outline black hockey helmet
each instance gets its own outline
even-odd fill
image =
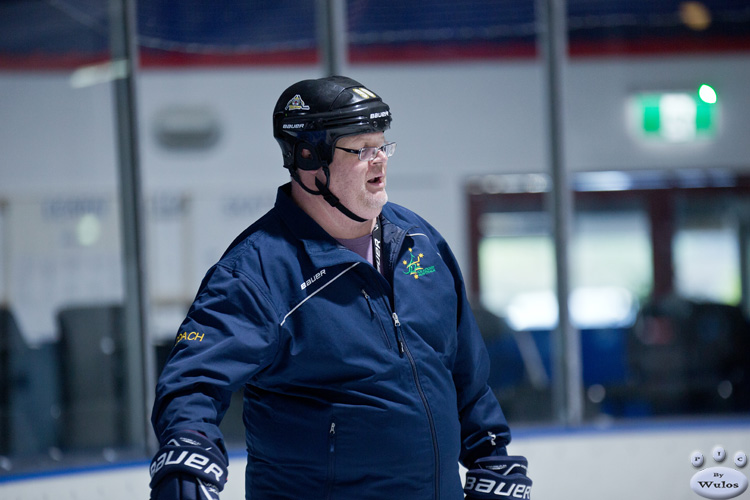
[[[329,189],[330,177],[328,166],[332,161],[336,141],[342,137],[384,131],[389,128],[392,119],[389,106],[377,95],[360,83],[350,78],[341,76],[332,76],[324,78],[304,80],[292,85],[282,93],[275,106],[273,114],[273,133],[282,150],[284,165],[290,172],[292,179],[309,193],[323,196],[327,202],[353,220],[362,222],[366,220],[349,211]],[[326,181],[322,183],[316,176],[315,183],[317,191],[310,189],[300,179],[298,170],[314,170],[323,169]],[[301,152],[306,149],[312,154],[306,159]]]
[[[389,107],[380,97],[360,83],[350,78],[341,76],[332,76],[325,78],[306,80],[293,84],[282,93],[276,104],[273,114],[273,126],[274,136],[281,147],[284,161],[284,167],[293,171],[297,169],[314,170],[326,166],[332,161],[334,146],[338,139],[345,136],[384,131],[390,127],[391,115]],[[302,158],[302,149],[308,149],[312,154],[312,158]]]

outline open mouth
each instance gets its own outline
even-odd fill
[[[377,176],[367,181],[368,183],[373,184],[378,184],[382,182],[383,180],[383,176]]]

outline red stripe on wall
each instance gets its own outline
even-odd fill
[[[511,43],[454,43],[354,46],[350,48],[349,59],[352,64],[440,63],[445,64],[468,61],[522,59],[533,59],[538,55],[535,41],[520,41]],[[703,39],[692,37],[677,38],[673,37],[640,39],[570,40],[569,53],[572,58],[665,55],[686,55],[743,52],[750,52],[750,37],[726,37],[716,36]],[[247,67],[311,65],[318,64],[320,59],[316,49],[264,52],[212,53],[201,54],[141,49],[140,64],[144,69],[173,68]],[[0,70],[47,71],[71,70],[84,66],[109,61],[109,53],[84,54],[80,53],[55,54],[43,53],[21,55],[0,54]]]

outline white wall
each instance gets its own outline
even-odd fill
[[[389,192],[391,200],[419,211],[445,234],[464,266],[467,261],[464,187],[467,176],[490,173],[545,172],[547,167],[545,114],[541,68],[535,61],[514,61],[497,63],[419,64],[368,67],[355,65],[348,73],[381,94],[391,107],[395,117],[388,137],[399,142],[398,152],[389,163]],[[743,110],[750,109],[750,94],[744,84],[750,76],[750,56],[715,56],[627,59],[574,59],[566,70],[565,131],[567,164],[571,170],[586,170],[717,167],[750,170],[750,144],[744,139],[750,127],[750,118]],[[151,189],[168,186],[203,189],[205,185],[227,190],[226,179],[233,179],[232,186],[262,193],[272,189],[285,178],[276,144],[270,133],[271,110],[282,89],[299,79],[318,76],[314,71],[256,70],[145,72],[141,75],[140,98],[146,176]],[[721,103],[721,133],[711,142],[694,145],[644,145],[626,128],[627,100],[631,93],[646,90],[694,89],[705,81],[719,88]],[[224,138],[217,149],[192,158],[166,153],[155,144],[147,129],[154,112],[164,105],[181,104],[207,104],[217,110],[224,127]]]
[[[112,110],[112,94],[108,85],[98,85],[80,89],[70,88],[70,74],[62,72],[0,72],[0,193],[0,197],[19,195],[92,189],[115,191],[114,185],[116,177],[114,146],[115,140]]]
[[[141,72],[138,84],[139,125],[144,186],[148,198],[181,197],[188,201],[179,221],[154,220],[148,230],[152,291],[162,303],[188,300],[205,270],[238,232],[272,204],[276,187],[287,179],[271,129],[271,111],[280,92],[296,80],[320,76],[315,66],[300,68],[152,69]],[[491,173],[544,172],[547,159],[542,70],[535,60],[433,64],[360,65],[350,68],[349,74],[381,94],[394,111],[394,121],[388,137],[400,145],[389,165],[388,187],[391,200],[417,210],[444,233],[465,269],[468,263],[464,184],[469,176]],[[750,54],[607,59],[585,58],[572,60],[565,72],[565,153],[570,170],[721,168],[749,170],[750,91]],[[69,73],[62,72],[0,73],[0,200],[8,200],[11,207],[3,212],[3,227],[17,228],[13,206],[30,198],[105,196],[116,200],[116,166],[112,92],[107,84],[71,89]],[[713,140],[691,145],[642,144],[627,128],[626,105],[630,93],[645,90],[695,89],[702,81],[714,84],[720,95],[720,132]],[[167,151],[155,141],[154,128],[159,111],[172,106],[202,106],[214,112],[222,132],[218,143],[211,149],[194,153]],[[19,298],[9,270],[19,259],[6,240],[0,250],[7,264],[1,274],[0,297],[14,304]],[[228,211],[226,200],[252,197],[258,203],[254,207]],[[53,333],[38,331],[40,340]]]
[[[750,117],[745,111],[750,108],[750,91],[745,83],[750,76],[750,58],[746,55],[704,55],[612,60],[600,59],[580,59],[573,62],[567,74],[566,129],[568,163],[573,170],[647,169],[662,168],[670,169],[715,167],[750,170],[750,145],[746,139],[750,128]],[[624,117],[628,95],[633,93],[647,91],[696,91],[701,83],[709,83],[717,89],[720,106],[720,131],[714,140],[692,144],[657,144],[640,142],[628,131]]]

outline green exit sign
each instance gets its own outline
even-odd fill
[[[714,89],[708,85],[702,85],[696,93],[683,92],[664,92],[642,93],[635,96],[633,100],[638,131],[642,137],[670,142],[689,142],[705,138],[713,137],[716,133],[718,97]]]

